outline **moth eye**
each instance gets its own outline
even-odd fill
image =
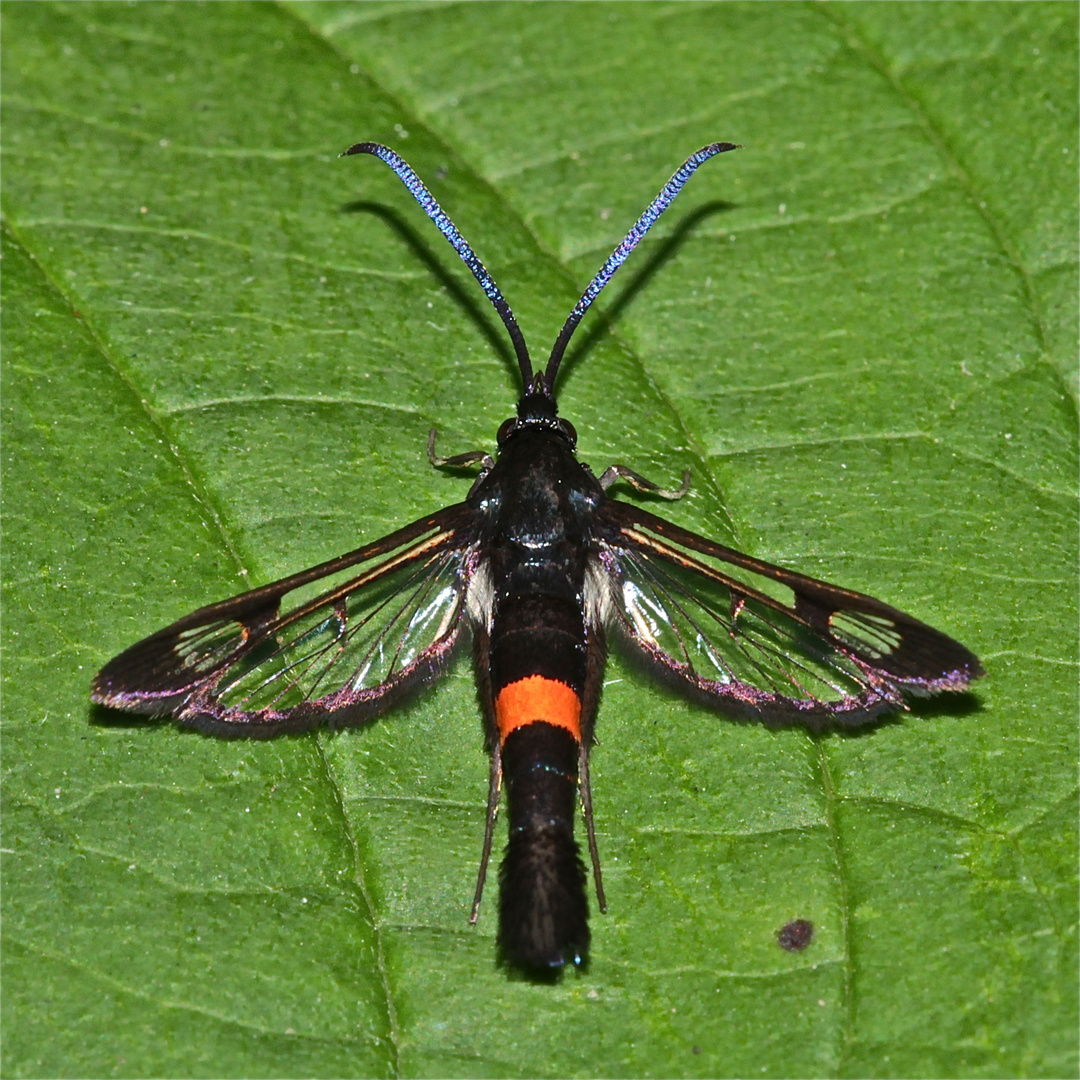
[[[903,638],[895,623],[890,618],[851,611],[840,610],[832,613],[829,618],[830,632],[845,644],[872,659],[880,659],[894,652],[901,646]]]
[[[518,421],[516,417],[511,417],[502,423],[497,432],[497,442],[500,446],[505,442],[517,427]]]
[[[569,421],[559,418],[559,425],[561,432],[568,438],[572,445],[576,446],[577,438],[577,433],[575,428]]]

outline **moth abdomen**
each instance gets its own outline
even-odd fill
[[[536,970],[555,969],[585,961],[589,943],[586,873],[572,830],[578,795],[577,768],[581,744],[568,729],[545,721],[534,721],[512,730],[502,747],[502,760],[507,789],[510,836],[500,873],[500,910],[499,947],[504,959],[515,966]]]

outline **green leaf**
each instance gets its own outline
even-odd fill
[[[1076,7],[1063,4],[8,4],[4,6],[4,365],[3,1072],[5,1076],[1064,1076],[1077,1074]],[[699,172],[579,331],[559,397],[594,468],[619,460],[664,484],[693,468],[695,489],[669,516],[756,554],[882,597],[957,637],[983,657],[989,675],[965,698],[921,704],[898,722],[843,739],[741,726],[686,705],[613,657],[593,760],[594,797],[611,912],[593,916],[593,963],[549,986],[510,977],[494,965],[495,905],[489,891],[478,928],[466,923],[482,835],[487,768],[471,674],[464,662],[427,695],[366,730],[253,744],[221,742],[90,710],[89,678],[116,651],[194,607],[327,558],[463,496],[468,482],[426,465],[426,430],[437,424],[445,454],[490,445],[519,388],[500,325],[467,272],[391,173],[375,161],[334,157],[356,139],[384,140],[405,154],[497,277],[540,359],[590,276],[678,163],[716,138],[745,144]],[[803,953],[781,951],[775,932],[794,917],[812,920],[816,937]]]

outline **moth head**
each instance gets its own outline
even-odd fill
[[[576,430],[570,422],[558,416],[555,402],[552,396],[533,387],[518,403],[517,416],[507,419],[500,427],[497,434],[497,440],[500,450],[515,435],[524,431],[553,431],[563,436],[569,443],[572,449],[576,447],[577,437]]]

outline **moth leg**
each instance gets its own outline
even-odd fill
[[[489,471],[495,464],[494,460],[486,451],[476,450],[448,457],[443,457],[437,454],[435,449],[437,434],[436,428],[432,428],[429,432],[427,447],[427,454],[429,462],[436,467],[466,467],[473,464],[480,463],[484,472]]]
[[[638,491],[654,494],[668,500],[679,500],[689,491],[691,480],[691,474],[689,470],[684,471],[682,483],[678,489],[665,489],[623,465],[616,464],[609,467],[599,478],[600,485],[605,490],[620,478],[625,480]]]
[[[493,832],[498,812],[502,782],[501,749],[497,741],[493,747],[491,755],[491,767],[489,777],[489,788],[484,839],[475,892],[469,923],[475,925],[478,919],[480,907],[493,840]]]
[[[602,883],[601,868],[595,831],[588,763],[588,750],[584,740],[580,743],[579,758],[579,782],[582,807],[586,825],[587,837],[594,878],[598,906],[601,912],[607,912],[606,899]]]

